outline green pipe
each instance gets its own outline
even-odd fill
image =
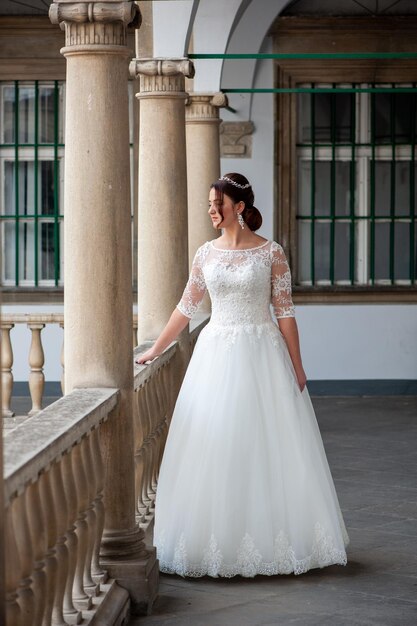
[[[255,60],[278,59],[286,60],[295,59],[316,59],[320,60],[361,59],[412,59],[417,58],[417,52],[362,52],[345,53],[341,52],[335,53],[327,53],[244,53],[240,54],[230,53],[197,54],[193,53],[187,54],[188,58],[197,60],[202,59],[211,60],[215,59],[240,60],[251,59]]]
[[[286,94],[299,93],[369,93],[373,94],[378,93],[417,93],[417,87],[378,88],[372,87],[361,88],[353,87],[337,87],[333,88],[327,87],[295,87],[293,88],[226,88],[222,89],[222,93],[282,93]]]
[[[354,215],[352,218],[347,215],[341,215],[339,216],[334,216],[335,221],[347,222],[353,219],[354,221],[369,220],[369,216]],[[390,216],[379,215],[374,215],[372,219],[376,221],[376,222],[381,221],[389,222],[391,220]],[[317,221],[323,220],[324,221],[329,221],[329,215],[319,215],[315,214],[313,218]],[[403,215],[396,215],[395,220],[410,220],[410,214],[405,214]],[[302,220],[309,220],[312,218],[309,216],[297,215],[295,219]]]
[[[55,216],[51,215],[52,216],[45,216],[41,219],[52,222],[55,220]],[[36,217],[34,213],[32,214],[25,214],[25,220],[35,219]],[[10,220],[10,215],[0,215],[0,220]],[[57,217],[62,219],[65,216],[61,214],[58,214]],[[17,215],[13,216],[16,217],[16,216]]]
[[[353,146],[351,141],[348,143],[337,142],[337,148],[348,147]],[[357,147],[371,147],[373,143],[367,142],[361,143],[359,142],[354,144]],[[312,143],[297,143],[295,147],[304,148],[310,148]],[[331,148],[333,144],[324,142],[319,144],[319,148]],[[396,142],[396,146],[409,146],[411,142]]]

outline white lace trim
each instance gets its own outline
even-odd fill
[[[250,251],[258,250],[261,248],[265,247],[268,243],[271,243],[267,240],[261,244],[257,246],[250,248],[235,249],[231,249],[219,248],[214,245],[215,240],[212,240],[209,242],[214,249],[217,250],[224,252],[233,253],[252,252]]]
[[[247,322],[263,323],[268,314],[270,318],[269,306],[271,302],[276,318],[291,317],[295,315],[291,292],[291,273],[283,249],[278,243],[267,241],[257,247],[239,250],[229,250],[218,248],[212,242],[208,242],[198,249],[193,262],[189,278],[181,299],[177,307],[182,314],[190,318],[195,314],[208,288],[213,306],[213,313],[224,325]]]
[[[236,559],[234,563],[225,563],[223,555],[215,536],[211,535],[209,542],[203,552],[201,563],[191,563],[188,557],[185,536],[181,534],[175,547],[173,560],[169,560],[165,547],[165,531],[160,532],[157,544],[157,555],[161,572],[166,573],[178,574],[182,576],[199,577],[207,575],[213,577],[232,577],[238,575],[245,577],[253,577],[257,575],[266,575],[289,574],[300,575],[314,568],[322,568],[334,564],[347,565],[346,550],[336,548],[334,537],[317,521],[314,528],[314,538],[310,555],[302,559],[297,559],[294,551],[285,532],[281,530],[274,541],[274,557],[272,561],[264,561],[251,536],[247,532],[242,539],[236,553]],[[345,529],[343,533],[345,545],[349,544],[349,539]]]

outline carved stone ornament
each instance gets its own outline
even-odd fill
[[[254,130],[254,124],[250,121],[245,122],[222,122],[220,126],[220,142],[221,158],[251,158],[252,154],[252,134]]]
[[[137,3],[130,0],[118,2],[105,1],[99,2],[68,2],[64,0],[54,0],[49,9],[49,16],[52,24],[59,24],[60,28],[66,32],[66,46],[91,45],[109,45],[126,46],[126,30],[128,23],[139,29],[141,21],[141,15]]]
[[[129,69],[131,77],[136,78],[140,77],[140,93],[136,95],[138,98],[160,96],[176,96],[185,98],[185,77],[193,78],[195,71],[194,64],[188,58],[178,59],[133,59],[130,64]]]
[[[221,92],[211,94],[189,94],[186,103],[186,121],[193,123],[214,121],[219,123],[219,109],[228,105],[228,100],[226,95]]]

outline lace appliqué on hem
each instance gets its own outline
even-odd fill
[[[175,548],[173,561],[167,560],[165,553],[165,531],[160,533],[157,549],[160,571],[164,573],[178,574],[182,576],[199,577],[207,575],[213,577],[232,577],[238,575],[245,577],[253,577],[257,575],[268,575],[289,574],[300,575],[314,568],[321,568],[335,564],[346,565],[347,561],[346,551],[336,548],[333,536],[327,533],[324,527],[317,522],[314,529],[314,539],[310,555],[303,559],[297,559],[294,551],[285,532],[281,530],[274,542],[274,560],[270,562],[263,561],[261,553],[257,548],[252,537],[246,532],[237,550],[235,563],[224,563],[224,559],[215,536],[212,534],[208,545],[204,551],[201,563],[191,563],[187,555],[187,549],[184,534],[181,535]],[[346,546],[349,540],[346,531],[344,537]]]

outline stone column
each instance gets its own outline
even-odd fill
[[[134,462],[132,414],[133,372],[131,337],[132,327],[131,218],[130,213],[128,106],[128,60],[130,53],[126,45],[126,29],[128,24],[139,20],[138,7],[132,2],[86,2],[70,3],[65,0],[55,0],[50,9],[50,20],[65,29],[67,45],[60,51],[67,58],[65,197],[65,302],[64,306],[65,368],[65,391],[69,394],[75,387],[113,387],[121,390],[118,406],[100,431],[106,473],[104,494],[105,524],[101,549],[101,564],[118,583],[130,592],[134,612],[147,611],[157,593],[158,571],[154,552],[145,550],[143,533],[135,523]]]
[[[140,101],[139,146],[138,278],[138,343],[156,338],[168,320],[184,289],[188,275],[187,196],[185,121],[185,76],[192,77],[194,73],[193,63],[186,59],[134,59],[130,66],[131,76],[140,77],[140,91],[137,95]],[[183,336],[184,349],[187,342]]]
[[[188,199],[188,211],[189,263],[190,267],[197,248],[207,241],[216,237],[216,232],[213,228],[208,213],[208,197],[210,185],[220,177],[220,156],[219,127],[220,123],[219,114],[219,108],[227,105],[227,98],[224,93],[206,94],[200,94],[194,93],[189,95],[186,108],[186,137],[187,159]]]

